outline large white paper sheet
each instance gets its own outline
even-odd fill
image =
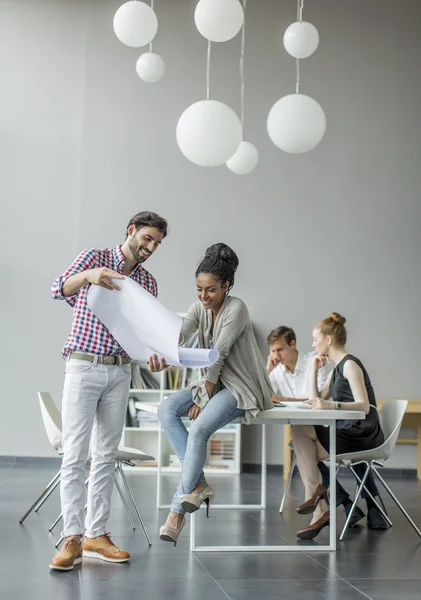
[[[126,277],[122,280],[112,280],[120,287],[122,291],[108,290],[99,286],[91,286],[88,292],[87,299],[89,308],[107,328],[113,336],[132,359],[146,361],[153,354],[164,357],[167,363],[174,366],[197,367],[204,368],[214,363],[218,358],[219,354],[216,349],[179,348],[178,343],[183,319],[163,305],[160,301],[131,279]]]

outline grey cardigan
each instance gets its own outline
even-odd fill
[[[256,341],[247,307],[241,299],[235,297],[227,296],[216,318],[212,337],[210,333],[212,322],[212,314],[210,309],[205,309],[200,301],[195,302],[190,308],[183,322],[181,331],[183,343],[189,341],[194,334],[198,334],[198,344],[200,348],[209,348],[211,339],[214,346],[219,352],[219,358],[215,363],[202,371],[203,380],[207,380],[217,385],[221,383],[231,392],[237,401],[238,408],[245,410],[244,422],[248,424],[252,422],[261,410],[268,410],[273,408],[272,398],[273,392],[264,361]]]

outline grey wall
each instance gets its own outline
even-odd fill
[[[302,92],[317,98],[327,114],[327,136],[316,150],[301,156],[286,155],[272,145],[265,130],[266,115],[276,99],[294,90],[295,64],[282,48],[282,32],[295,18],[295,1],[249,0],[247,14],[246,70],[246,137],[258,146],[262,160],[256,172],[242,179],[223,168],[207,170],[192,165],[179,153],[174,136],[177,118],[189,104],[205,97],[205,43],[192,24],[193,0],[159,0],[156,4],[160,27],[154,48],[167,62],[166,76],[157,86],[143,84],[133,68],[140,51],[122,46],[114,36],[111,21],[120,1],[15,1],[0,1],[0,142],[2,318],[0,454],[50,456],[35,395],[37,389],[50,390],[59,401],[64,374],[60,351],[72,320],[68,305],[50,300],[49,286],[84,246],[114,246],[123,240],[127,219],[138,210],[153,209],[168,218],[172,233],[148,265],[160,282],[160,298],[174,310],[184,311],[195,298],[194,267],[208,244],[221,240],[233,246],[241,260],[235,292],[247,302],[264,351],[264,335],[274,326],[285,324],[295,327],[301,349],[310,349],[312,325],[335,309],[349,319],[349,349],[365,362],[379,397],[420,398],[419,357],[421,283],[419,278],[421,201],[420,143],[421,139],[420,99],[421,9],[416,0],[404,4],[383,0],[322,0],[306,3],[305,18],[317,25],[322,39],[317,54],[301,63]],[[239,108],[238,56],[240,39],[213,46],[211,77],[212,96]],[[245,461],[258,461],[256,428],[245,432]],[[270,462],[282,462],[280,428],[270,433]],[[403,461],[407,466],[416,460],[413,447]]]

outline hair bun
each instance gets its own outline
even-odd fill
[[[235,252],[227,245],[223,243],[217,243],[207,248],[205,255],[205,258],[216,259],[223,261],[227,263],[235,270],[236,270],[239,264],[239,260]]]
[[[346,318],[342,316],[338,313],[337,312],[333,312],[331,313],[330,314],[330,318],[336,323],[340,325],[344,325],[346,321]]]

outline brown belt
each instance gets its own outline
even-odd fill
[[[131,363],[131,357],[113,356],[107,356],[87,354],[85,353],[71,352],[69,356],[70,359],[82,360],[94,363],[96,357],[99,364],[116,365],[125,365]]]

